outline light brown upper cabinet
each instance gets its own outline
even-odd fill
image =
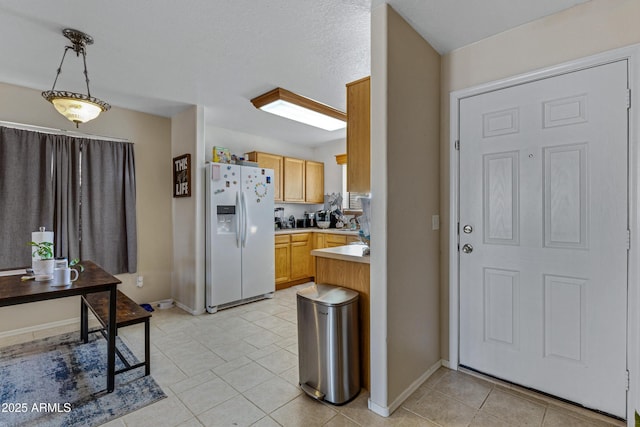
[[[347,92],[347,191],[351,192],[370,193],[370,76],[362,79],[346,84]]]
[[[305,202],[305,160],[288,157],[284,157],[284,201],[293,202]]]
[[[274,202],[324,203],[324,163],[272,154],[253,151],[248,154],[248,160],[257,162],[260,167],[274,170]]]
[[[283,165],[283,156],[260,152],[254,152],[248,153],[248,160],[253,161],[258,163],[259,167],[267,169],[274,169],[274,174],[273,178],[274,182],[274,201],[279,202],[283,201],[283,181],[282,177]]]
[[[308,203],[324,203],[324,163],[307,160],[305,166],[306,169],[305,174],[305,201]]]

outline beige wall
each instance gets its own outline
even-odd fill
[[[318,146],[313,149],[313,154],[310,159],[324,163],[324,184],[325,194],[342,192],[342,165],[337,165],[335,156],[339,154],[346,154],[346,140],[343,139],[334,141]]]
[[[136,274],[125,274],[117,276],[124,282],[118,288],[138,302],[151,302],[171,297],[172,244],[171,228],[172,220],[171,210],[170,127],[169,119],[114,107],[95,120],[80,126],[78,131],[90,134],[127,139],[135,143],[137,198],[138,252],[138,274],[144,276],[144,288],[135,287]],[[76,130],[74,125],[56,112],[53,107],[42,98],[39,91],[0,83],[0,120],[67,130]],[[79,317],[79,302],[75,297],[61,300],[0,308],[0,333],[47,323],[61,321]]]
[[[640,0],[593,0],[587,3],[527,24],[449,53],[442,58],[441,78],[442,92],[441,102],[440,197],[442,228],[440,272],[441,270],[441,342],[442,358],[449,359],[448,301],[449,285],[448,241],[449,223],[450,183],[449,176],[450,131],[449,126],[450,92],[579,58],[620,47],[640,43]]]
[[[191,197],[173,198],[173,260],[174,264],[172,294],[173,298],[180,307],[193,314],[202,314],[205,308],[204,259],[204,191],[203,187],[204,165],[203,131],[204,127],[204,117],[203,108],[194,106],[174,116],[171,121],[172,158],[186,154],[191,154]]]
[[[431,215],[438,213],[439,193],[439,113],[440,55],[390,7],[384,6],[373,11],[386,16],[385,42],[375,38],[372,42],[372,72],[372,141],[372,205],[377,206],[372,219],[377,223],[380,219],[376,214],[382,209],[386,209],[385,226],[377,225],[372,235],[372,243],[386,237],[386,248],[376,242],[372,248],[372,273],[377,262],[385,262],[384,255],[378,258],[378,251],[386,251],[386,275],[372,274],[372,294],[376,294],[379,302],[382,294],[386,297],[386,328],[387,392],[386,401],[375,403],[392,408],[415,382],[440,361],[439,334],[439,232],[431,230]],[[383,178],[377,177],[379,169],[388,171]],[[378,31],[376,17],[372,21],[373,32]],[[379,75],[377,66],[386,68],[386,73]],[[376,340],[386,339],[372,330]],[[382,121],[386,121],[386,129],[378,127]],[[372,317],[377,316],[377,309],[372,307]],[[379,179],[387,179],[380,189]],[[377,96],[383,91],[387,94],[381,99]]]

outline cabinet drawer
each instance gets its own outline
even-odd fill
[[[357,242],[361,242],[360,238],[356,236],[347,236],[347,244],[355,243]]]
[[[347,236],[345,235],[340,235],[328,234],[326,237],[326,242],[327,244],[331,244],[346,245],[347,243]]]
[[[275,235],[275,244],[285,244],[290,242],[290,235]]]
[[[291,237],[291,242],[307,242],[309,239],[310,233],[300,233],[298,234],[292,234]]]

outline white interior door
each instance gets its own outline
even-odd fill
[[[529,387],[622,417],[626,417],[626,333],[628,228],[627,197],[627,61],[620,61],[462,99],[460,107],[460,364]]]

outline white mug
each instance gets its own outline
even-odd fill
[[[55,258],[55,262],[54,263],[55,267],[53,268],[66,268],[68,267],[68,263],[67,258]]]
[[[78,271],[74,269],[68,268],[54,268],[53,281],[54,286],[56,285],[60,286],[65,285],[69,285],[78,278]],[[72,279],[72,271],[75,275]]]

